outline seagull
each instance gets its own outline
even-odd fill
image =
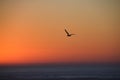
[[[70,34],[65,28],[65,31],[68,37],[72,37],[70,36],[74,35],[76,34]]]

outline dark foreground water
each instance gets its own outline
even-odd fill
[[[53,65],[48,65],[50,66],[10,66],[12,67],[8,66],[0,67],[0,80],[120,80],[120,65],[55,65],[57,66]]]

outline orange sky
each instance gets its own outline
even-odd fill
[[[119,25],[120,27],[119,20],[119,15],[120,11],[119,10],[119,6],[118,2],[112,1],[106,1],[106,2],[99,0],[95,1],[95,0],[61,0],[34,0],[29,1],[23,0],[21,1],[5,1],[1,2],[4,3],[0,6],[2,12],[0,15],[1,19],[0,21],[1,25],[0,30],[0,64],[11,64],[16,63],[14,64],[25,63],[72,63],[87,63],[100,63],[109,62],[113,63],[120,62],[120,51],[119,44],[120,46],[119,40],[120,42],[119,33]],[[71,32],[76,34],[76,35],[69,38],[67,38],[65,33],[64,30],[65,26]]]

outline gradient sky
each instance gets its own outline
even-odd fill
[[[0,4],[0,10],[1,8],[0,17],[1,17],[0,22],[1,27],[0,28],[0,64],[11,64],[32,63],[107,63],[119,63],[120,61],[120,43],[119,30],[120,22],[119,24],[120,18],[120,3],[116,0],[3,0]],[[71,33],[73,33],[77,34],[69,38],[67,37],[64,31],[65,26]]]

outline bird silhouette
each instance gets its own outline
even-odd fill
[[[74,35],[76,34],[70,34],[65,28],[65,31],[68,37],[72,37],[70,36]]]

